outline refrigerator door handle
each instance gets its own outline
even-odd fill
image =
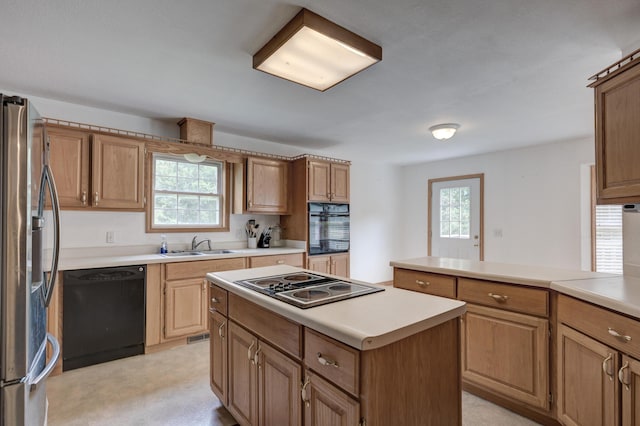
[[[58,270],[58,266],[60,249],[60,209],[56,186],[52,172],[48,164],[44,164],[41,181],[39,204],[39,210],[38,214],[42,217],[45,198],[44,186],[48,186],[51,200],[54,225],[53,232],[53,249],[52,262],[49,276],[45,288],[45,307],[49,306],[52,297]]]
[[[46,337],[48,342],[51,344],[53,352],[49,361],[45,367],[42,371],[33,381],[28,383],[30,391],[33,392],[40,383],[51,373],[58,361],[60,356],[60,347],[58,342],[56,338],[51,334],[47,333]]]

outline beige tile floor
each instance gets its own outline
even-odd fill
[[[212,393],[208,381],[208,342],[200,342],[153,354],[128,358],[66,372],[47,381],[47,390],[49,401],[49,426],[53,426],[176,425],[230,426],[237,424]],[[467,393],[463,393],[463,426],[531,426],[536,424],[511,412]]]

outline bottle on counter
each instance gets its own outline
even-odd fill
[[[166,235],[162,234],[161,237],[160,254],[166,254],[168,251],[168,247],[166,239]]]

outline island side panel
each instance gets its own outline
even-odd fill
[[[368,426],[381,426],[394,424],[406,426],[453,425],[461,425],[461,408],[460,329],[459,318],[455,318],[435,327],[416,334],[386,346],[361,353],[361,413]]]

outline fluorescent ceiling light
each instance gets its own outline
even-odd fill
[[[439,140],[445,140],[449,139],[453,137],[460,125],[455,123],[449,123],[443,124],[433,126],[429,128],[429,129],[434,137]]]
[[[383,55],[381,47],[304,8],[264,46],[253,57],[253,68],[318,90],[324,91],[381,60]]]

